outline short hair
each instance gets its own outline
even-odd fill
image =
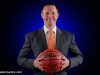
[[[57,5],[55,3],[47,2],[49,3],[44,3],[42,6],[42,10],[43,10],[45,6],[51,5],[56,7],[57,11],[58,11]]]

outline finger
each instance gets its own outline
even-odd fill
[[[63,65],[67,62],[63,61],[62,64]]]
[[[44,57],[43,56],[36,59],[39,61],[42,60]]]
[[[37,59],[42,59],[43,57],[44,56],[40,57],[37,57]]]
[[[67,58],[65,57],[61,57],[62,60],[65,60]]]
[[[63,66],[65,63],[62,63]]]
[[[39,65],[38,64],[38,68],[42,71],[43,71],[43,67]]]
[[[61,70],[63,70],[64,66],[62,66]]]
[[[37,58],[40,58],[42,53],[42,51],[38,56]]]
[[[38,61],[36,61],[35,66],[39,67],[37,66],[43,66],[43,63],[42,63]]]
[[[39,62],[39,65],[42,66],[43,66],[43,63]]]
[[[38,69],[43,70],[43,63],[37,62],[37,68],[40,68]]]
[[[66,65],[63,65],[61,69],[62,71],[65,67],[66,69]]]
[[[62,66],[61,70],[63,70],[66,66],[66,61],[64,61],[62,62]]]

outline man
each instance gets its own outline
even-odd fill
[[[37,30],[33,32],[26,34],[25,38],[25,42],[22,49],[21,50],[18,57],[18,64],[23,67],[31,69],[35,72],[36,75],[46,75],[43,71],[43,62],[42,64],[39,60],[43,59],[41,58],[43,57],[38,57],[39,54],[43,51],[47,49],[48,49],[48,45],[49,43],[48,38],[50,35],[48,33],[49,30],[52,30],[54,34],[55,40],[55,49],[60,50],[65,57],[64,57],[61,59],[65,61],[62,62],[63,65],[60,72],[59,72],[54,75],[67,75],[67,72],[65,72],[69,69],[77,66],[83,62],[83,58],[81,53],[75,42],[75,38],[74,37],[71,33],[63,31],[56,27],[56,23],[59,16],[58,10],[55,5],[51,4],[46,4],[48,5],[44,5],[43,10],[42,8],[41,16],[44,22],[44,27],[39,30]],[[35,59],[31,59],[29,58],[31,51],[34,55]],[[70,55],[71,53],[71,57],[69,58],[66,57],[69,51]]]

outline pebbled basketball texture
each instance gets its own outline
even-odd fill
[[[43,59],[39,62],[43,62],[43,71],[47,73],[55,73],[60,71],[62,66],[62,62],[61,57],[63,57],[63,54],[58,50],[45,50],[39,54],[39,57],[43,57]]]

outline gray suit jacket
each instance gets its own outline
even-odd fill
[[[18,59],[17,61],[19,65],[23,67],[28,68],[34,71],[36,75],[46,75],[45,73],[36,68],[32,65],[34,60],[35,60],[35,59],[39,54],[41,51],[42,53],[42,51],[47,49],[47,44],[45,34],[43,28],[39,29],[41,30],[37,30],[33,32],[31,32],[27,34],[26,34],[25,38],[25,42],[22,49],[21,50],[19,54]],[[66,68],[62,71],[61,71],[58,73],[54,75],[67,75],[67,70],[69,69],[77,66],[83,62],[83,59],[82,54],[77,46],[76,42],[75,44],[75,39],[73,35],[71,33],[67,32],[64,31],[57,28],[56,41],[56,49],[61,51],[66,57],[69,52],[71,55],[71,56],[72,57],[68,58],[70,62],[70,66]],[[34,53],[33,54],[35,58],[34,59],[32,59],[28,58],[30,57],[30,53]]]

